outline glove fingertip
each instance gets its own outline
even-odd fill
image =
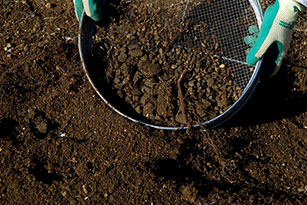
[[[82,15],[82,13],[75,14],[77,15],[77,20],[80,22]]]
[[[80,22],[82,15],[84,9],[82,1],[78,0],[74,0],[75,9],[75,13],[78,21]]]
[[[91,16],[92,19],[97,22],[101,20],[102,18],[102,14],[100,11],[99,13],[95,13],[97,14]]]
[[[245,44],[250,45],[248,46],[253,47],[255,45],[257,38],[258,37],[252,36],[247,36],[243,38],[245,39],[244,40]]]
[[[247,64],[248,66],[252,66],[256,64],[259,60],[259,58],[257,58],[253,55],[254,54],[250,52],[252,51],[250,51],[247,56],[246,59]]]
[[[258,34],[259,32],[259,30],[257,26],[255,25],[251,25],[253,26],[250,26],[248,30],[249,30],[250,33],[254,34]]]
[[[247,36],[243,38],[245,39],[244,40],[245,44],[249,45],[250,39],[249,41],[250,37],[251,36]]]

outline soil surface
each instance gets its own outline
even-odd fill
[[[1,44],[0,55],[0,204],[37,204],[44,203],[67,204],[194,204],[306,204],[307,188],[307,95],[306,91],[307,69],[306,13],[300,16],[294,31],[291,47],[278,74],[269,80],[263,80],[246,106],[228,123],[221,128],[209,131],[197,130],[168,132],[149,128],[136,124],[123,118],[110,109],[97,95],[87,79],[81,65],[77,45],[78,22],[75,17],[72,1],[52,0],[48,1],[34,0],[5,0],[0,2],[0,40]],[[262,1],[263,6],[267,7],[273,1]]]

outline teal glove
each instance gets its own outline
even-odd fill
[[[258,34],[254,27],[249,29],[253,36],[248,36],[244,39],[247,44],[253,46],[247,56],[247,64],[251,66],[255,64],[265,53],[268,49],[275,44],[278,48],[278,52],[277,59],[272,59],[276,62],[276,67],[272,75],[277,73],[281,65],[282,60],[286,53],[290,45],[291,37],[293,31],[293,27],[297,19],[298,11],[303,11],[304,7],[300,4],[293,0],[276,0],[275,4],[269,6],[266,10],[264,14],[263,22],[260,29],[260,33]],[[253,40],[254,42],[256,37],[257,41],[253,44]]]
[[[106,0],[74,0],[75,10],[78,21],[80,21],[82,15],[83,9],[87,15],[93,19],[93,20],[98,21],[102,18],[102,11],[101,9]]]
[[[244,42],[251,47],[254,47],[259,36],[259,30],[257,26],[255,25],[253,25],[249,27],[249,31],[251,34],[250,36],[246,36],[244,39]],[[249,49],[247,53],[251,50]]]

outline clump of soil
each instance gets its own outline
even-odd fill
[[[110,84],[114,92],[140,115],[146,118],[152,123],[173,126],[196,124],[212,119],[227,110],[238,98],[242,92],[241,88],[234,81],[229,67],[213,54],[222,54],[222,50],[214,37],[206,35],[205,26],[201,23],[192,20],[182,21],[183,7],[177,6],[169,6],[167,2],[148,3],[147,1],[139,1],[136,3],[122,4],[115,8],[123,13],[118,18],[110,21],[108,26],[99,27],[93,43],[99,45],[93,53],[98,52],[103,53],[104,62],[108,65],[104,68],[106,75],[104,80]]]

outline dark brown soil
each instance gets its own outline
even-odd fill
[[[306,204],[307,184],[306,172],[307,168],[307,104],[306,83],[307,77],[306,44],[306,16],[301,16],[295,29],[292,43],[288,54],[278,75],[262,83],[244,109],[230,122],[222,128],[209,131],[192,130],[188,133],[182,132],[169,132],[152,129],[130,122],[117,114],[102,102],[88,81],[82,69],[77,46],[78,25],[71,1],[49,1],[29,0],[21,1],[5,0],[0,2],[0,40],[1,44],[0,57],[0,204],[42,204],[47,203],[68,204],[215,204]],[[265,1],[265,6],[272,2]]]

